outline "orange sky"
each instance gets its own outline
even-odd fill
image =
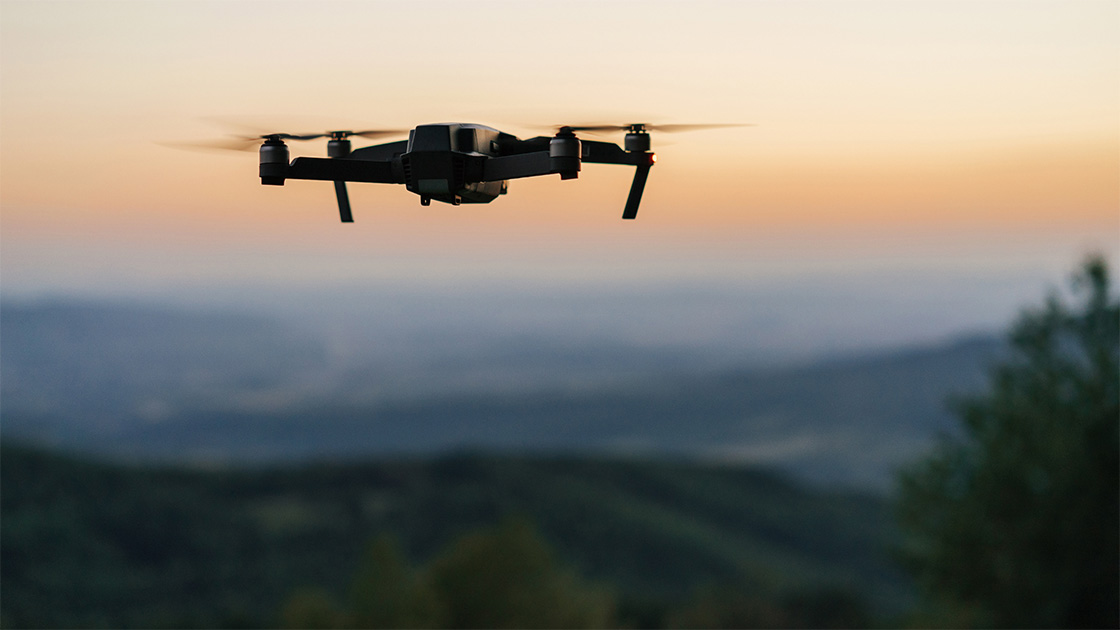
[[[988,265],[1001,255],[1028,266],[1034,257],[1070,264],[1091,247],[1117,253],[1120,231],[1120,5],[1115,2],[576,2],[572,3],[332,2],[30,2],[0,1],[0,258],[4,290],[68,289],[118,281],[244,280],[346,274],[456,274],[473,265],[488,274],[567,263],[689,268],[697,262],[818,260],[824,266],[869,259],[919,265],[951,257]],[[217,117],[298,133],[340,127],[401,127],[446,120],[485,122],[526,137],[533,125],[607,121],[752,122],[756,127],[653,137],[659,157],[637,222],[618,220],[631,174],[623,167],[587,166],[577,182],[543,178],[512,182],[510,195],[487,206],[422,208],[402,187],[351,185],[357,224],[339,225],[329,183],[293,182],[281,189],[258,185],[255,154],[188,152],[158,144],[219,137],[231,129],[212,123]],[[322,155],[323,147],[306,142],[294,154]]]

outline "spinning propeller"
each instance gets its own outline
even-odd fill
[[[291,140],[302,141],[326,138],[333,140],[345,140],[351,137],[374,138],[391,135],[407,134],[407,130],[364,130],[358,131],[341,130],[310,134],[270,133],[255,135],[232,135],[225,139],[182,145],[190,147],[247,151],[256,150],[262,142],[271,140],[278,141]]]
[[[754,125],[739,123],[673,124],[630,123],[626,124],[592,124],[553,126],[556,131],[556,137],[553,142],[567,139],[575,141],[575,132],[585,132],[596,133],[612,131],[626,131],[624,146],[627,152],[645,153],[650,151],[651,146],[650,131],[654,131],[670,133],[722,128],[741,127]]]
[[[566,131],[570,132],[583,131],[595,132],[618,131],[626,131],[630,133],[643,133],[651,131],[657,131],[671,133],[710,129],[755,126],[751,124],[731,123],[703,124],[662,124],[640,123],[623,124],[566,125],[553,127],[562,132]]]

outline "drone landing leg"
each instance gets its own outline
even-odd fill
[[[334,185],[340,213],[341,221],[345,223],[353,221],[352,213],[347,191],[345,181],[335,181]]]
[[[647,179],[651,164],[637,164],[634,178],[622,218],[625,219],[635,219]]]

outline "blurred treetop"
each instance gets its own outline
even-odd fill
[[[1025,310],[1010,332],[1012,355],[992,371],[989,392],[960,402],[957,407],[964,430],[962,437],[944,439],[934,454],[900,475],[899,517],[906,535],[900,552],[928,596],[930,620],[940,625],[974,625],[990,627],[1117,627],[1120,556],[1120,394],[1120,310],[1110,290],[1109,270],[1102,256],[1089,258],[1074,278],[1072,306],[1053,294],[1041,308]]]

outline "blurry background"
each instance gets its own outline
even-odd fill
[[[457,535],[509,513],[526,514],[581,572],[623,586],[623,619],[650,624],[672,618],[641,607],[643,592],[690,598],[701,585],[740,580],[774,589],[853,587],[881,615],[905,599],[884,552],[871,562],[852,538],[814,539],[821,512],[801,510],[806,535],[759,537],[757,514],[738,481],[717,492],[705,475],[759,464],[867,528],[866,544],[879,549],[894,469],[926,452],[939,432],[955,430],[945,398],[982,387],[985,367],[1003,351],[999,335],[1023,304],[1036,303],[1090,250],[1115,261],[1120,250],[1119,8],[1113,2],[416,2],[5,2],[0,5],[0,358],[4,441],[124,461],[228,469],[346,461],[409,462],[427,472],[382,471],[391,478],[476,481],[489,502],[428,536],[415,528],[430,512],[368,495],[379,482],[356,483],[363,508],[335,519],[340,569],[317,578],[288,554],[285,577],[240,600],[219,587],[194,623],[270,623],[295,584],[319,585],[337,597],[350,584],[361,548],[380,531],[396,532],[410,562],[423,563]],[[626,167],[588,165],[576,181],[538,178],[511,181],[509,194],[488,205],[423,207],[402,186],[350,185],[356,224],[340,225],[328,183],[292,181],[282,188],[260,186],[254,153],[186,151],[167,146],[256,131],[314,132],[337,128],[401,128],[441,121],[479,122],[525,137],[581,122],[754,123],[753,127],[652,136],[657,158],[637,221],[619,220],[632,172]],[[576,514],[595,502],[582,492],[568,510],[511,499],[502,479],[517,478],[548,497],[560,492],[540,466],[559,454],[595,488],[613,474],[661,497],[658,510],[636,502],[634,522],[592,518],[631,533],[656,521],[657,541],[611,559],[596,551],[608,538],[542,514]],[[36,626],[58,595],[15,560],[18,539],[5,514],[5,623]],[[252,510],[222,491],[208,489],[281,537],[315,530],[294,485],[278,485]],[[185,623],[177,610],[121,613],[139,598],[104,594],[56,625]],[[676,582],[642,584],[639,558],[659,557],[687,538],[678,557],[696,560]],[[450,453],[474,463],[448,478],[423,466]],[[585,471],[590,454],[611,462],[647,462],[651,470]],[[123,523],[148,522],[156,509],[119,510]],[[291,143],[292,155],[324,155],[324,143]],[[772,512],[774,528],[797,531],[788,513]],[[183,601],[183,584],[167,577],[170,601]],[[472,491],[431,500],[468,503]],[[847,505],[855,491],[868,512]],[[688,461],[687,471],[655,467]],[[699,491],[709,507],[687,504]]]

